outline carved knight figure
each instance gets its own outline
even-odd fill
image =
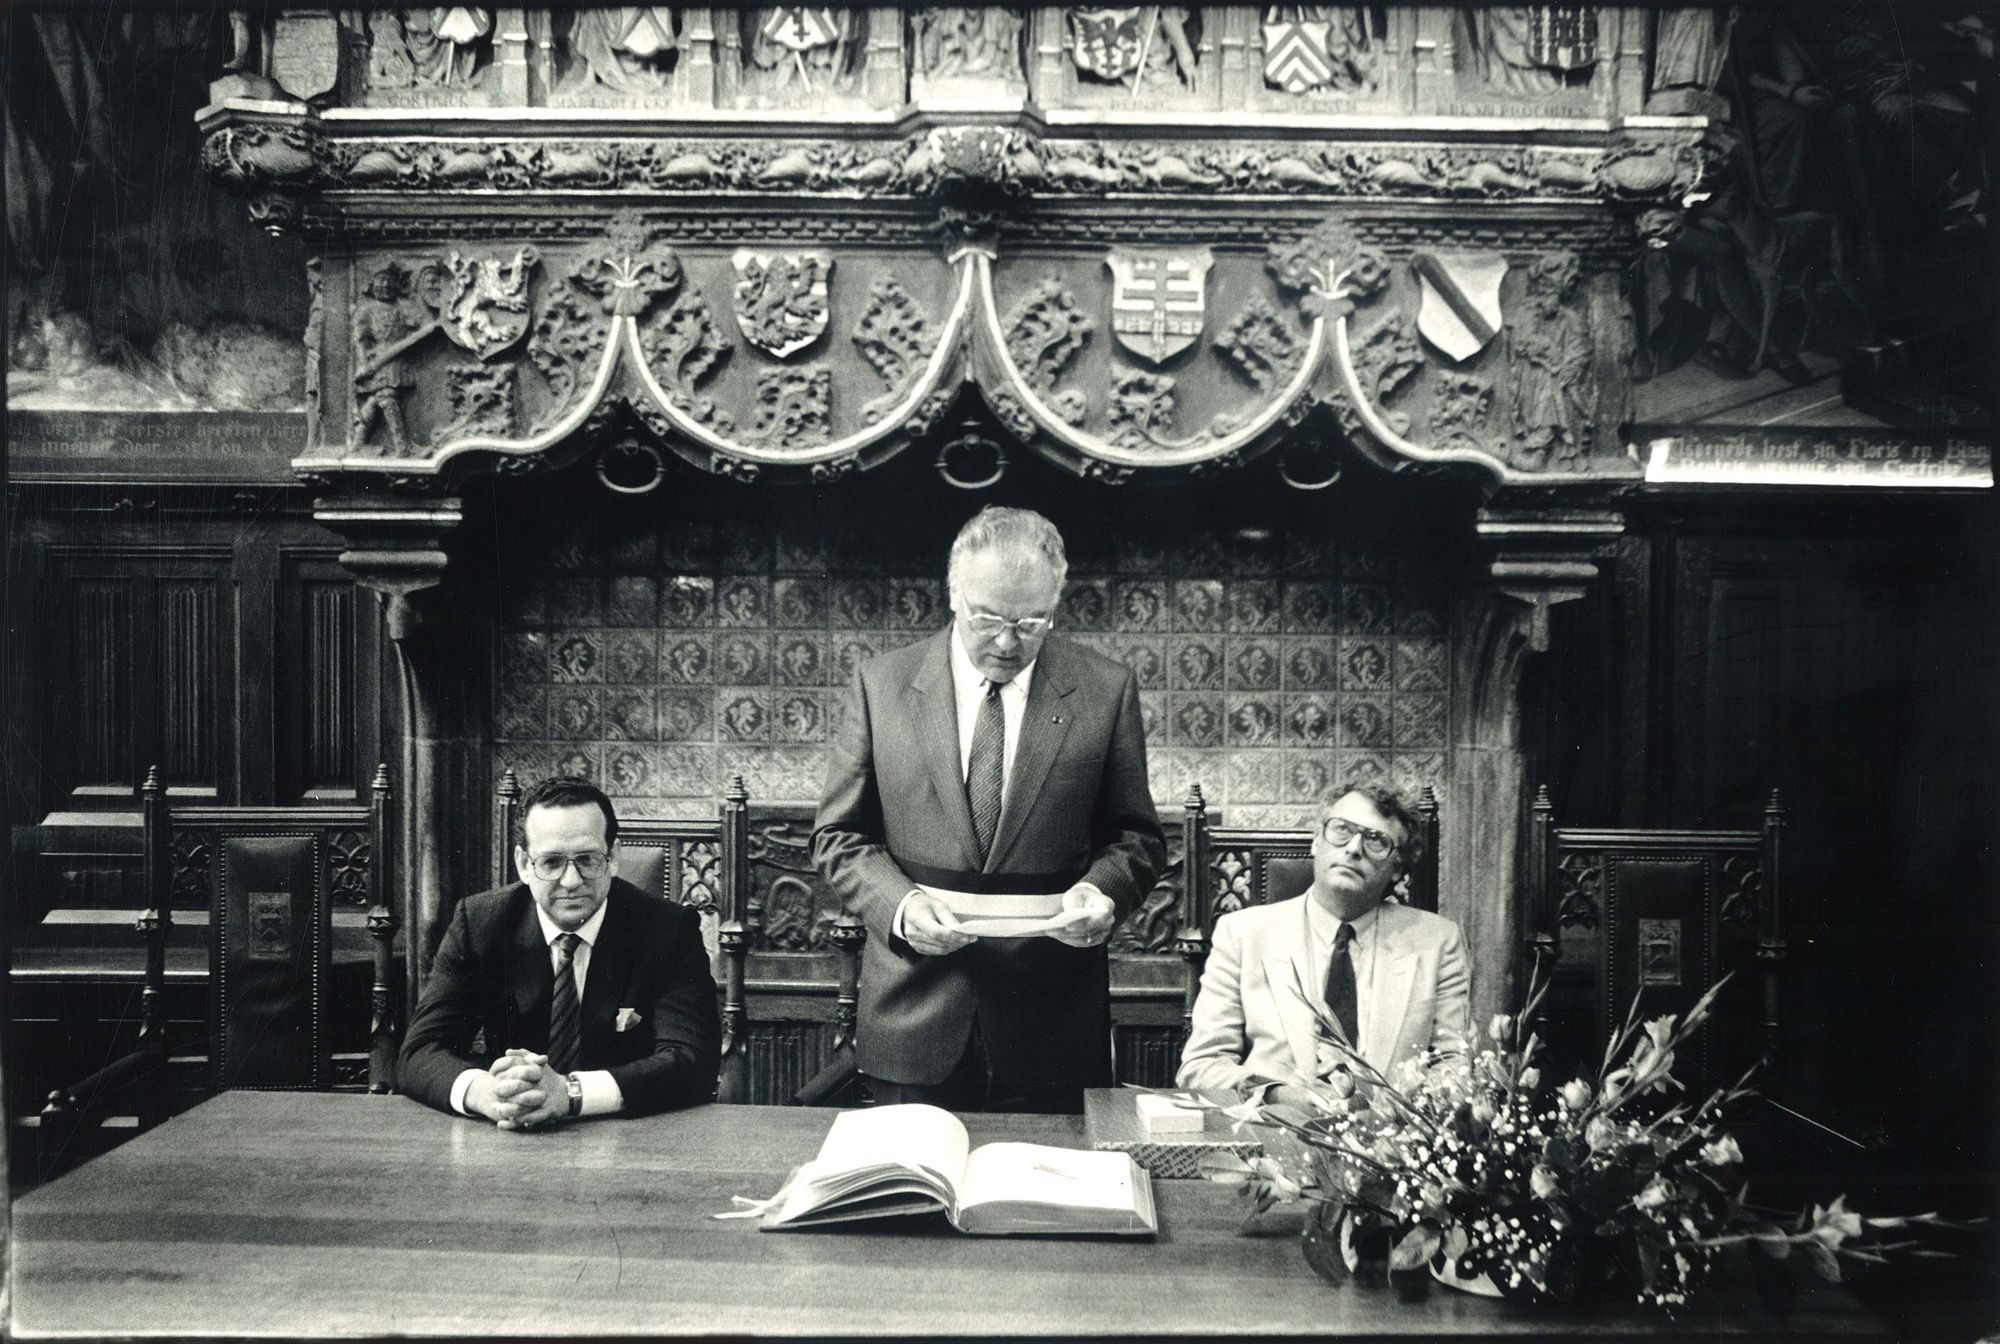
[[[678,49],[677,27],[671,7],[655,5],[582,10],[575,15],[568,35],[572,65],[563,81],[562,92],[575,92],[597,84],[622,93],[643,94],[658,93],[671,82],[674,57]]]
[[[1573,462],[1583,451],[1585,430],[1595,415],[1595,397],[1591,378],[1592,346],[1584,315],[1570,304],[1579,286],[1580,266],[1573,254],[1538,257],[1528,268],[1526,286],[1529,311],[1524,321],[1508,325],[1509,377],[1515,436],[1521,447],[1515,464],[1534,469]]]
[[[392,262],[375,271],[368,279],[363,297],[353,306],[352,325],[354,412],[353,428],[356,444],[366,443],[378,423],[388,439],[387,450],[398,454],[407,451],[408,442],[401,411],[401,397],[412,381],[402,355],[429,329],[417,322],[410,312],[408,271]]]
[[[913,16],[919,72],[931,80],[959,77],[1020,78],[1021,17],[1011,9],[1001,7],[939,7],[917,11]]]
[[[1561,89],[1586,76],[1596,61],[1597,20],[1595,6],[1543,5],[1535,6],[1507,6],[1459,11],[1462,61],[1491,88],[1511,96],[1530,97]]]
[[[467,6],[414,7],[404,13],[403,30],[418,85],[459,88],[477,85],[483,73],[482,60],[494,22],[490,9]]]

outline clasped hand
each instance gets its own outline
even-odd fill
[[[526,1130],[566,1118],[569,1107],[566,1076],[550,1067],[547,1056],[516,1047],[494,1061],[486,1073],[474,1075],[466,1093],[465,1104],[469,1111],[494,1120],[500,1130]]]

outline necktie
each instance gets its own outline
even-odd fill
[[[1358,998],[1351,946],[1355,938],[1354,926],[1343,922],[1337,930],[1325,984],[1325,997],[1330,1014],[1340,1026],[1350,1047],[1358,1050]]]
[[[1004,721],[999,682],[989,682],[978,710],[969,755],[966,789],[982,864],[990,852],[1001,810],[1004,787]]]
[[[580,1052],[580,1016],[577,990],[573,968],[574,951],[580,939],[575,933],[562,933],[556,940],[558,957],[555,969],[548,1046],[549,1065],[558,1072],[567,1073],[576,1069]]]

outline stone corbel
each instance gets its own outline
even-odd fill
[[[1481,509],[1476,520],[1476,533],[1490,552],[1488,570],[1497,591],[1524,605],[1519,615],[1527,652],[1542,653],[1549,648],[1549,610],[1558,603],[1581,598],[1599,573],[1591,554],[1596,546],[1623,534],[1623,518],[1616,511],[1576,508],[1506,509]]]

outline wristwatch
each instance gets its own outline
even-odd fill
[[[583,1089],[579,1076],[573,1072],[565,1076],[568,1101],[567,1118],[574,1119],[580,1116],[583,1100]]]

